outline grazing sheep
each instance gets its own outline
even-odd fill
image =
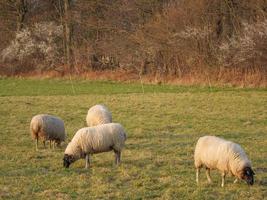
[[[96,105],[92,107],[88,110],[88,112],[86,118],[87,125],[90,127],[91,126],[96,126],[100,124],[112,123],[112,115],[108,108],[103,105]]]
[[[43,142],[45,148],[45,141],[48,140],[50,141],[50,149],[51,147],[51,143],[52,143],[54,148],[55,142],[58,146],[63,141],[65,141],[66,134],[65,131],[64,123],[60,118],[50,115],[44,114],[40,114],[33,117],[30,124],[30,130],[32,138],[36,140],[36,150],[38,150],[38,141],[40,138]]]
[[[207,178],[209,183],[211,183],[210,172],[211,169],[218,169],[221,173],[222,177],[222,181],[221,186],[224,187],[225,177],[227,172],[236,177],[235,183],[239,179],[245,180],[248,184],[253,185],[254,181],[253,177],[254,173],[251,168],[251,163],[244,151],[238,144],[213,136],[203,136],[205,137],[200,137],[196,145],[195,149],[194,158],[196,170],[196,182],[198,183],[200,168],[205,166]]]
[[[86,162],[85,168],[88,168],[89,162],[89,155],[92,154],[111,151],[113,150],[115,154],[115,165],[120,163],[121,152],[124,146],[126,139],[126,134],[123,128],[120,124],[116,123],[107,123],[109,124],[104,124],[92,127],[86,127],[78,130],[73,138],[66,148],[63,160],[64,167],[69,168],[70,164],[81,158],[85,158]]]

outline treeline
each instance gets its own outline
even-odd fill
[[[109,70],[130,72],[136,74],[138,78],[145,78],[158,81],[180,80],[190,82],[236,82],[237,84],[266,85],[267,67],[267,4],[265,0],[216,0],[212,1],[206,0],[89,0],[49,0],[45,1],[39,0],[1,0],[0,7],[0,28],[1,74],[12,75],[31,72],[42,73],[49,71],[55,71],[59,74],[71,73],[82,74],[89,72]]]

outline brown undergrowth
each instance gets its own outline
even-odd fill
[[[191,85],[212,86],[222,86],[245,87],[253,88],[260,87],[267,87],[267,69],[258,67],[250,68],[224,68],[204,69],[200,69],[190,70],[185,73],[181,75],[166,75],[159,72],[153,73],[142,74],[137,71],[133,70],[120,69],[112,70],[101,70],[95,71],[91,70],[87,71],[83,71],[76,68],[72,70],[67,70],[65,66],[63,70],[37,71],[33,71],[27,72],[23,71],[14,73],[11,71],[8,72],[3,70],[0,71],[0,76],[7,77],[17,77],[40,78],[69,78],[76,79],[99,80],[107,80],[123,82],[137,82],[155,84]]]

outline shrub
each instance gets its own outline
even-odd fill
[[[19,63],[25,63],[27,60],[29,64],[36,65],[37,68],[45,69],[54,67],[58,63],[60,62],[60,58],[61,50],[59,47],[58,43],[60,40],[62,33],[62,27],[57,25],[52,22],[43,22],[41,23],[36,23],[33,27],[29,28],[25,28],[17,33],[15,39],[11,41],[10,45],[1,52],[1,56],[4,62],[10,62],[19,61]]]

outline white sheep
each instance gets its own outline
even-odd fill
[[[194,159],[196,170],[196,182],[199,183],[199,173],[201,167],[206,167],[206,175],[209,183],[211,183],[210,170],[213,169],[217,169],[221,172],[222,180],[221,186],[224,187],[225,177],[228,173],[236,177],[235,183],[239,179],[245,180],[248,184],[253,185],[254,181],[253,177],[254,173],[251,168],[251,162],[246,155],[243,149],[238,144],[213,136],[203,136],[205,137],[200,137],[197,143],[195,148]]]
[[[61,142],[65,141],[66,136],[64,124],[63,120],[55,116],[44,114],[40,114],[33,117],[30,123],[30,130],[32,138],[36,140],[36,150],[38,150],[38,141],[40,138],[43,142],[45,148],[45,141],[49,140],[50,142],[50,149],[52,144],[54,148],[55,144],[60,145]]]
[[[87,126],[95,126],[101,124],[111,123],[112,121],[112,115],[108,108],[103,105],[96,105],[92,107],[91,107],[88,111],[86,118]]]
[[[123,127],[117,123],[107,123],[109,124],[104,124],[92,127],[86,127],[81,129],[77,131],[73,138],[66,148],[63,160],[64,167],[68,168],[70,164],[81,158],[85,158],[86,162],[85,168],[87,168],[90,163],[89,159],[89,155],[92,154],[111,151],[113,150],[115,154],[115,165],[120,163],[121,152],[125,144],[126,138],[126,134]]]

